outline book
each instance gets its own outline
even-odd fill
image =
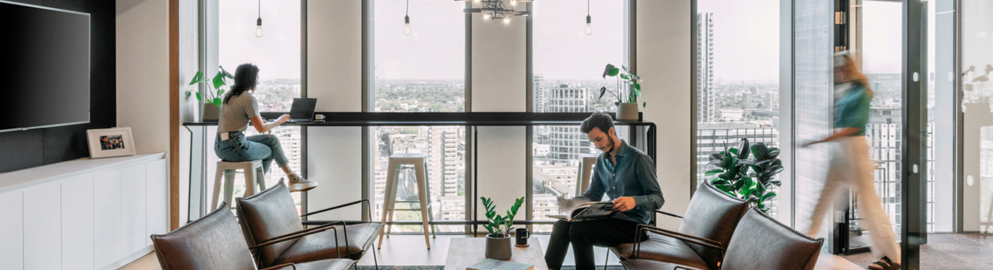
[[[485,260],[472,265],[466,268],[468,270],[533,270],[533,265],[490,259],[485,259]]]
[[[619,211],[613,210],[613,202],[600,202],[578,201],[572,201],[570,202],[560,202],[560,212],[569,214],[551,215],[547,215],[550,217],[564,220],[570,222],[576,222],[597,220],[609,218]]]

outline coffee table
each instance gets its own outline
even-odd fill
[[[485,237],[477,238],[453,238],[450,243],[445,270],[464,270],[468,267],[481,261],[485,260]],[[512,258],[508,261],[534,265],[534,270],[547,270],[548,268],[545,263],[540,241],[532,237],[530,247],[520,247],[512,246]]]

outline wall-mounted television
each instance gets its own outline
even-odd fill
[[[10,2],[0,0],[0,65],[0,128],[0,132],[88,123],[90,119],[90,38],[91,22],[89,14]],[[101,72],[116,72],[111,69]]]

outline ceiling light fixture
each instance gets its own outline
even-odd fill
[[[473,0],[473,2],[480,4],[479,7],[471,8],[465,8],[463,12],[472,13],[479,13],[483,14],[483,20],[496,19],[503,19],[504,24],[509,24],[511,16],[529,16],[530,12],[525,10],[523,11],[516,11],[514,8],[518,2],[532,2],[532,0]],[[457,1],[466,2],[470,0],[454,0]],[[509,5],[505,2],[510,2]]]
[[[262,27],[261,10],[261,0],[259,0],[258,7],[258,12],[257,27],[256,32],[255,34],[257,38],[261,38],[263,35]]]
[[[590,12],[590,0],[588,0],[588,13],[586,17],[586,23],[585,34],[587,35],[591,35],[592,33],[591,19]]]
[[[411,34],[410,21],[409,16],[407,15],[409,12],[409,0],[407,0],[405,15],[405,24],[404,31],[405,35],[409,35]]]

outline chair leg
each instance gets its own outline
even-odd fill
[[[260,189],[257,189],[258,193],[267,189],[265,181],[265,173],[263,167],[259,167],[255,169],[256,175],[256,180],[259,185]]]
[[[418,191],[420,207],[422,222],[423,231],[425,242],[428,250],[430,250],[430,238],[429,236],[430,230],[428,222],[430,218],[428,215],[428,211],[426,184],[425,185],[426,179],[427,181],[423,163],[415,165],[415,175]]]
[[[242,197],[248,197],[254,195],[256,192],[257,180],[254,169],[248,168],[244,170],[244,178],[245,182],[246,190]]]
[[[214,182],[213,195],[211,200],[211,204],[208,210],[212,210],[217,208],[221,189],[221,185],[224,179],[224,171],[221,169],[217,169],[215,175]]]
[[[604,270],[607,270],[608,261],[609,261],[610,252],[611,251],[607,250],[604,264]]]
[[[376,249],[374,246],[373,250],[374,262],[375,269],[378,270],[378,260],[376,254]]]
[[[388,166],[387,171],[386,188],[384,196],[384,200],[382,212],[382,216],[381,223],[388,229],[390,225],[387,223],[388,219],[387,218],[393,203],[394,199],[390,196],[395,188],[396,165],[391,162]],[[379,237],[379,245],[381,249],[384,234],[388,234],[387,230],[381,230]]]
[[[229,207],[233,207],[232,202],[233,187],[236,170],[225,170],[224,173],[225,182],[224,183],[224,201],[227,203]]]

